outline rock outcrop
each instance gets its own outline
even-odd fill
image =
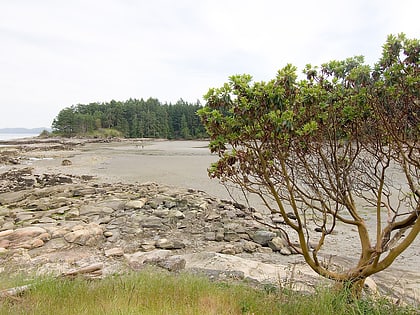
[[[86,263],[86,259],[92,259],[91,263],[102,262],[112,270],[120,268],[123,264],[121,260],[137,266],[140,264],[138,258],[133,264],[133,255],[154,252],[176,257],[180,255],[205,252],[213,252],[225,255],[264,253],[290,254],[294,252],[273,228],[277,224],[268,216],[262,216],[253,209],[228,201],[223,201],[193,189],[182,189],[150,183],[140,184],[112,184],[96,183],[85,178],[61,174],[34,174],[29,167],[17,170],[11,170],[0,175],[7,183],[13,187],[13,191],[2,189],[0,195],[0,260],[3,271],[29,271],[68,272],[67,267]],[[181,258],[163,259],[154,259],[148,258],[148,262],[170,270],[185,269],[186,260]],[[256,218],[266,217],[266,221],[256,222]]]

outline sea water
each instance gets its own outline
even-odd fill
[[[29,138],[38,136],[40,134],[26,133],[0,133],[0,140],[12,140],[24,138]]]

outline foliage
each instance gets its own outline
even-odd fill
[[[327,315],[356,314],[396,314],[405,315],[416,314],[413,307],[399,307],[383,299],[374,300],[366,299],[349,304],[343,295],[338,295],[331,291],[320,288],[314,294],[306,295],[289,291],[270,292],[236,283],[211,282],[205,278],[183,274],[170,274],[154,269],[146,269],[141,272],[122,275],[110,276],[101,280],[88,281],[81,278],[72,279],[56,278],[35,278],[32,282],[32,289],[18,297],[0,298],[0,314],[161,314],[266,314],[323,314]],[[9,288],[14,285],[28,284],[28,280],[23,277],[19,279],[7,279],[1,278],[0,289]]]
[[[123,137],[123,134],[119,131],[115,129],[110,128],[104,129],[106,128],[99,128],[99,129],[92,131],[89,135],[95,138],[118,138]]]
[[[364,63],[363,57],[357,56],[341,61],[332,61],[319,67],[305,66],[305,79],[298,79],[295,66],[289,65],[278,71],[276,78],[268,82],[253,82],[250,75],[234,75],[220,88],[211,88],[205,97],[206,105],[199,114],[211,139],[210,148],[220,159],[209,168],[210,176],[238,185],[245,191],[258,195],[272,213],[279,213],[294,232],[290,239],[299,239],[300,248],[296,248],[303,256],[312,269],[321,275],[352,287],[354,293],[358,295],[367,277],[386,268],[413,242],[420,230],[419,214],[420,210],[420,100],[419,41],[408,39],[401,33],[397,36],[389,36],[383,48],[382,57],[373,69]],[[360,240],[360,252],[349,254],[359,259],[356,265],[343,271],[326,266],[321,259],[325,243],[331,238],[338,224],[346,224],[354,227]],[[361,213],[365,210],[375,214],[376,226],[371,230]],[[309,223],[316,225],[319,234],[308,228]],[[289,211],[293,212],[296,221],[287,216]],[[398,183],[394,179],[398,173]]]
[[[124,102],[118,102],[113,100],[108,103],[92,103],[84,105],[81,104],[63,109],[59,113],[53,122],[53,131],[64,136],[86,135],[91,136],[99,135],[103,134],[103,130],[113,129],[119,132],[122,136],[130,138],[140,138],[144,137],[159,138],[183,138],[185,139],[205,137],[205,133],[204,128],[195,112],[201,107],[199,103],[191,104],[180,100],[175,104],[162,104],[156,99],[149,98],[148,100],[144,100],[130,99]]]
[[[44,129],[39,135],[38,137],[43,138],[48,138],[52,136],[52,133],[47,130]]]

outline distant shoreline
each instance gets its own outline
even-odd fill
[[[34,134],[39,135],[43,130],[51,131],[51,128],[41,127],[37,127],[39,128],[0,128],[0,134]]]
[[[26,138],[31,138],[36,137],[40,134],[38,133],[5,133],[0,131],[0,141],[9,141],[21,139]]]

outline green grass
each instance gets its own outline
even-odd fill
[[[0,278],[0,290],[25,284],[32,283],[32,289],[17,297],[11,297],[0,299],[0,314],[64,314],[68,315],[75,314],[186,314],[190,315],[223,314],[327,314],[382,314],[416,314],[415,309],[398,307],[393,305],[385,300],[363,300],[349,304],[343,296],[332,294],[330,290],[321,289],[312,295],[305,295],[292,292],[288,290],[262,289],[256,289],[244,284],[230,284],[218,282],[212,282],[202,277],[187,275],[175,275],[151,269],[147,271],[125,275],[108,277],[102,280],[38,278],[31,281],[20,278]]]

